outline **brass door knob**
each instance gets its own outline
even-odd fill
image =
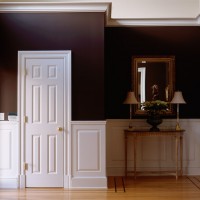
[[[57,129],[58,131],[62,131],[64,129],[62,127],[58,127]]]

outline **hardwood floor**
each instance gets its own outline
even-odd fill
[[[103,190],[69,190],[61,188],[51,188],[53,189],[45,188],[37,188],[15,189],[0,189],[0,200],[80,200],[116,200],[123,199],[130,200],[128,199],[143,200],[191,200],[195,200],[200,199],[200,176],[196,177],[182,177],[177,180],[173,177],[157,177],[137,177],[137,179],[132,178],[112,177],[108,177],[108,189]]]

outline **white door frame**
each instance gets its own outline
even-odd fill
[[[25,188],[25,165],[24,167],[25,161],[25,155],[26,151],[25,146],[24,120],[25,112],[25,78],[26,74],[25,65],[27,58],[64,58],[65,63],[64,64],[64,187],[67,188],[69,187],[70,175],[71,167],[70,163],[71,158],[69,149],[71,148],[70,142],[71,138],[71,126],[70,128],[71,120],[71,50],[65,51],[19,51],[18,54],[18,103],[19,129],[19,156],[19,171],[20,179],[19,188]]]

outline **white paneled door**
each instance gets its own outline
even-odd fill
[[[25,66],[26,71],[25,80],[25,119],[26,121],[24,129],[25,135],[25,150],[26,173],[26,187],[63,187],[64,181],[64,143],[64,104],[64,65],[63,58],[27,58]]]

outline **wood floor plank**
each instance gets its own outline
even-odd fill
[[[131,200],[133,199],[138,200],[195,200],[200,199],[200,188],[196,186],[200,186],[200,176],[182,177],[177,180],[173,177],[167,177],[163,176],[159,177],[151,176],[153,177],[142,177],[142,176],[135,179],[131,177],[126,178],[118,177],[108,177],[108,189],[96,190],[95,189],[91,190],[83,189],[85,190],[69,190],[61,188],[37,188],[15,189],[0,189],[0,200],[118,200],[122,199]],[[114,178],[116,181],[116,191],[115,187]],[[123,186],[123,182],[124,180],[125,192]]]

